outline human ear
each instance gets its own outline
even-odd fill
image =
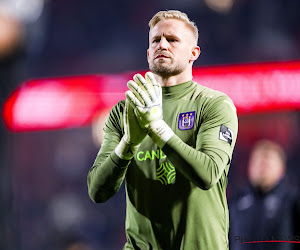
[[[147,49],[147,60],[149,63],[149,49]]]
[[[200,47],[198,46],[194,46],[192,49],[191,54],[189,60],[191,62],[196,61],[198,58],[201,52]]]

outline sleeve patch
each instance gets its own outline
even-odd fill
[[[229,143],[230,145],[232,144],[233,136],[233,131],[224,125],[221,125],[220,129],[219,138],[219,139]]]

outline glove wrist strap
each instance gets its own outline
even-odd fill
[[[165,145],[168,140],[174,135],[174,133],[170,127],[162,120],[158,120],[150,123],[148,130],[149,131],[149,135],[156,144],[161,148]]]
[[[134,144],[126,141],[123,136],[120,142],[115,149],[115,152],[121,159],[130,160],[133,158],[140,145],[141,144]]]

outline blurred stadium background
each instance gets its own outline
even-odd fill
[[[125,89],[121,85],[124,77],[134,72],[147,70],[146,50],[148,45],[148,22],[156,11],[168,9],[178,9],[187,13],[198,26],[202,53],[194,67],[225,65],[243,65],[247,63],[280,62],[300,60],[300,2],[293,0],[188,0],[142,1],[132,0],[126,1],[66,0],[62,1],[46,0],[0,0],[0,91],[1,108],[14,91],[23,89],[31,79],[62,79],[66,76],[74,80],[81,76],[110,75],[109,79],[101,78],[103,82],[109,82],[110,90],[115,88],[119,99]],[[96,116],[84,123],[58,127],[17,131],[4,124],[6,116],[2,113],[0,136],[0,249],[44,250],[51,249],[121,249],[125,241],[124,225],[125,213],[125,194],[123,186],[116,196],[104,204],[94,204],[89,198],[87,192],[86,175],[94,160],[99,148],[99,140],[104,119],[108,107],[104,106]],[[229,176],[228,199],[247,185],[247,164],[249,151],[256,140],[263,138],[271,139],[283,144],[289,160],[287,173],[293,185],[299,186],[300,136],[300,106],[296,99],[294,105],[272,104],[264,109],[256,109],[239,113],[239,134]],[[284,87],[280,91],[286,89],[295,94],[300,93],[299,82],[299,74],[295,73],[297,77],[284,78]],[[55,115],[42,117],[49,125],[53,122]],[[276,86],[270,79],[270,88],[276,98]],[[114,100],[105,88],[106,100]],[[27,97],[38,98],[42,101],[46,96],[37,95]],[[32,106],[33,110],[27,110],[28,117],[37,110]],[[242,83],[245,94],[250,86]],[[50,99],[59,103],[59,99]],[[43,108],[38,111],[43,115]]]

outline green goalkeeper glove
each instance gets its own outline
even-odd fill
[[[158,146],[162,148],[165,144],[174,134],[171,128],[163,121],[162,108],[162,90],[160,84],[156,82],[154,76],[151,72],[147,72],[144,79],[140,74],[135,75],[134,78],[135,81],[130,80],[127,84],[131,91],[127,91],[126,94],[127,99],[133,108],[140,126],[144,129]]]
[[[134,113],[134,111],[132,107],[128,102],[129,101],[125,100],[124,119],[123,118],[124,124],[124,134],[120,142],[116,148],[115,153],[122,159],[130,160],[134,155],[138,148],[140,144],[147,134],[146,133],[140,126]]]

